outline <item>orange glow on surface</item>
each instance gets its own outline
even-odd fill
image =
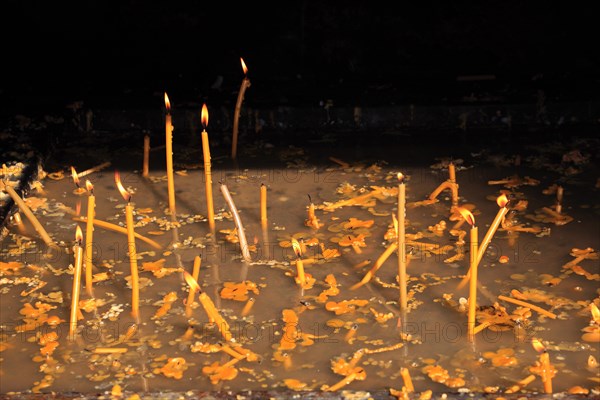
[[[206,104],[203,104],[201,112],[201,121],[204,128],[206,128],[208,124],[209,117],[208,114],[208,110]]]
[[[75,236],[78,243],[80,245],[83,239],[83,234],[81,229],[79,225],[77,225],[76,231],[76,235]]]
[[[241,65],[245,75],[246,73],[247,75],[248,69],[242,57],[240,57]]]
[[[71,173],[73,180],[77,187],[79,187],[80,183],[80,181],[77,173],[74,167],[72,165],[71,167]]]
[[[165,105],[167,112],[170,112],[170,109],[171,107],[169,99],[167,94],[165,91],[164,96]]]
[[[118,171],[115,171],[115,182],[119,191],[124,199],[129,202],[131,198],[131,194],[125,189],[121,182],[120,175]]]
[[[504,193],[497,198],[497,203],[499,207],[505,207],[508,203],[508,199],[506,195]]]
[[[476,225],[475,224],[475,219],[473,215],[470,211],[465,208],[460,207],[459,209],[458,209],[463,218],[472,226]]]
[[[539,340],[534,338],[531,342],[533,347],[537,352],[541,352],[545,351],[545,347]]]
[[[88,180],[86,180],[86,190],[87,188],[88,192],[93,193],[93,188],[94,190],[93,184]]]

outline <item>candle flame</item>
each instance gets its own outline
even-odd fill
[[[468,210],[465,208],[461,207],[458,209],[463,218],[472,226],[476,225],[475,224],[475,219],[472,213]]]
[[[544,345],[538,339],[534,338],[533,338],[531,342],[534,349],[538,352],[542,352],[546,350]]]
[[[597,324],[600,324],[600,309],[593,303],[591,303],[590,306],[591,313],[593,321]]]
[[[86,180],[86,187],[87,191],[93,194],[93,190],[94,188],[92,183],[88,180]]]
[[[198,283],[190,273],[186,271],[184,271],[184,276],[185,280],[190,287],[192,289],[196,291],[200,291],[200,287]]]
[[[80,181],[77,173],[74,167],[72,165],[71,167],[71,174],[74,182],[77,187],[81,186],[80,185]]]
[[[506,195],[504,193],[497,198],[497,203],[499,207],[505,207],[508,203],[508,199]]]
[[[171,107],[169,99],[167,94],[165,91],[164,95],[164,99],[165,105],[167,112],[170,112],[170,109]]]
[[[302,253],[301,245],[300,244],[297,239],[293,238],[291,240],[293,250],[298,257],[301,257]]]
[[[248,69],[242,57],[240,57],[241,65],[245,75],[247,74],[248,70]]]
[[[124,199],[129,202],[131,198],[131,194],[125,189],[121,182],[120,175],[118,171],[115,171],[115,182],[119,191]]]
[[[76,235],[75,236],[78,243],[80,245],[83,239],[83,234],[81,229],[79,225],[77,225],[76,231]]]
[[[589,368],[594,369],[598,367],[598,362],[594,356],[593,355],[589,355],[587,363]]]
[[[209,119],[208,110],[206,104],[203,104],[201,114],[201,121],[204,128],[206,128],[208,124]]]
[[[400,184],[401,183],[405,183],[403,182],[404,180],[404,175],[400,172],[398,172],[397,177],[397,178]]]

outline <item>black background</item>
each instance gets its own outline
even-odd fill
[[[101,106],[108,104],[125,107],[161,101],[165,90],[177,102],[226,102],[238,88],[243,75],[239,59],[244,58],[255,88],[255,101],[315,104],[325,98],[338,96],[337,102],[432,103],[459,101],[473,86],[458,86],[456,76],[485,74],[494,76],[495,80],[479,83],[475,90],[504,93],[503,101],[532,101],[537,89],[544,88],[548,97],[567,101],[596,99],[599,87],[598,30],[591,2],[482,1],[474,2],[433,1],[338,1],[294,0],[274,2],[161,1],[122,0],[117,2],[96,0],[76,2],[9,0],[2,3],[3,70],[0,85],[3,107],[17,108],[62,106],[72,101],[82,100]],[[375,86],[382,95],[366,99],[359,94]],[[223,78],[221,86],[213,87],[219,76]],[[383,94],[387,91],[395,93],[393,99]]]

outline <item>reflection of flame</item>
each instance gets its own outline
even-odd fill
[[[76,208],[75,211],[76,215],[78,215],[79,217],[81,210],[81,202],[79,199],[76,204]]]
[[[508,203],[508,199],[506,195],[504,193],[497,198],[497,203],[499,207],[505,207]]]
[[[472,226],[476,225],[475,224],[475,220],[473,214],[468,210],[466,208],[460,207],[458,210],[464,219]]]
[[[200,291],[200,287],[198,283],[194,277],[186,271],[184,271],[184,277],[190,288],[196,291]]]
[[[538,352],[542,352],[545,351],[545,347],[544,346],[538,339],[534,338],[533,340],[532,338],[532,344],[533,348]]]
[[[241,64],[245,75],[246,73],[247,75],[248,69],[242,57],[240,57]]]
[[[167,112],[170,112],[170,102],[167,94],[165,91],[164,96],[165,105]]]
[[[397,178],[399,182],[399,183],[403,183],[404,179],[404,175],[400,172],[398,172],[397,177]]]
[[[81,243],[83,239],[83,234],[81,229],[79,225],[77,225],[76,232],[76,242],[77,240],[78,244],[82,244]]]
[[[293,238],[292,237],[291,241],[293,249],[297,256],[300,257],[302,254],[301,246],[297,239]]]
[[[125,200],[129,202],[131,198],[131,194],[125,189],[121,182],[120,175],[118,171],[115,171],[115,181],[118,189],[121,194]]]
[[[71,173],[73,180],[77,187],[79,187],[80,183],[78,175],[74,167],[72,165],[71,168]]]
[[[86,188],[88,192],[93,193],[93,188],[94,190],[93,184],[88,180],[86,180]]]
[[[206,104],[203,104],[202,110],[201,113],[201,121],[204,128],[206,128],[208,124],[208,110]]]
[[[592,302],[590,306],[592,318],[593,320],[596,324],[600,324],[600,311],[597,306],[593,303]]]

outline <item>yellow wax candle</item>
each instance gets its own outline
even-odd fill
[[[461,207],[459,210],[464,219],[471,225],[470,236],[470,270],[468,310],[468,321],[467,325],[468,331],[468,338],[470,342],[474,341],[475,334],[476,314],[477,277],[477,258],[478,236],[478,229],[475,225],[475,219],[471,212]]]
[[[552,379],[555,373],[554,369],[550,362],[549,355],[546,349],[543,345],[539,340],[534,338],[532,341],[533,346],[536,351],[540,352],[539,358],[539,362],[541,367],[541,371],[540,375],[544,386],[544,390],[547,395],[553,392],[552,383]]]
[[[248,69],[242,57],[240,57],[241,64],[245,75],[241,85],[237,100],[234,114],[233,127],[232,145],[231,158],[236,160],[237,152],[238,133],[239,123],[239,119],[241,107],[246,89],[251,85],[250,81],[247,76]]]
[[[86,180],[86,187],[89,193],[88,200],[86,231],[86,240],[85,263],[85,268],[86,278],[85,282],[86,290],[89,296],[93,297],[93,291],[92,282],[93,278],[92,269],[93,242],[93,238],[95,211],[95,196],[93,192],[93,184],[88,180]]]
[[[81,243],[83,239],[83,235],[80,227],[77,224],[76,235],[76,242],[73,248],[74,252],[75,260],[71,301],[71,307],[69,329],[69,336],[70,340],[74,340],[75,336],[75,332],[77,325],[77,320],[79,308],[80,287],[81,283],[81,276],[83,257],[83,250]]]
[[[131,275],[132,297],[131,306],[132,304],[132,315],[138,324],[140,320],[139,309],[139,279],[135,241],[134,223],[133,214],[133,207],[131,203],[131,195],[123,186],[121,182],[119,173],[115,170],[115,182],[122,196],[128,202],[125,208],[126,212],[126,223],[128,243],[128,249],[130,264]]]
[[[448,167],[449,177],[450,182],[455,183],[456,181],[456,176],[455,167],[454,163],[450,162]]]
[[[173,162],[172,135],[173,130],[172,119],[170,112],[170,102],[166,92],[165,91],[164,96],[166,111],[165,123],[166,143],[166,162],[167,172],[168,194],[169,208],[172,218],[175,218],[176,214],[175,195],[174,181]]]
[[[214,213],[212,186],[211,164],[211,160],[208,135],[206,128],[208,124],[208,110],[206,104],[204,104],[201,113],[201,118],[204,129],[201,134],[204,164],[205,186],[207,209],[207,217],[211,233],[214,233],[215,228]]]
[[[149,174],[149,159],[150,143],[150,139],[149,135],[145,135],[144,137],[143,148],[143,163],[142,176],[146,178]]]
[[[485,235],[479,247],[477,255],[477,264],[479,264],[485,253],[494,235],[508,211],[509,211],[507,207],[508,203],[508,199],[504,193],[497,198],[497,203],[500,208],[497,214]]]
[[[188,318],[192,316],[192,306],[194,302],[194,299],[196,291],[195,287],[190,287],[188,297],[186,303],[185,313]],[[199,278],[199,273],[201,264],[201,260],[200,256],[196,256],[194,260],[192,276],[196,282]]]
[[[266,185],[262,184],[261,183],[260,192],[260,212],[261,224],[263,228],[265,228],[267,223],[267,189]]]
[[[399,278],[400,294],[399,292],[400,309],[403,313],[407,311],[407,281],[406,268],[405,235],[405,215],[406,199],[404,177],[402,173],[398,173],[397,177],[399,181],[398,190],[398,208],[397,212],[398,226],[397,238],[398,246],[398,262]]]
[[[294,238],[291,239],[292,247],[297,257],[296,263],[297,275],[297,280],[301,288],[305,284],[306,280],[303,262],[301,258],[302,254],[300,243]]]

